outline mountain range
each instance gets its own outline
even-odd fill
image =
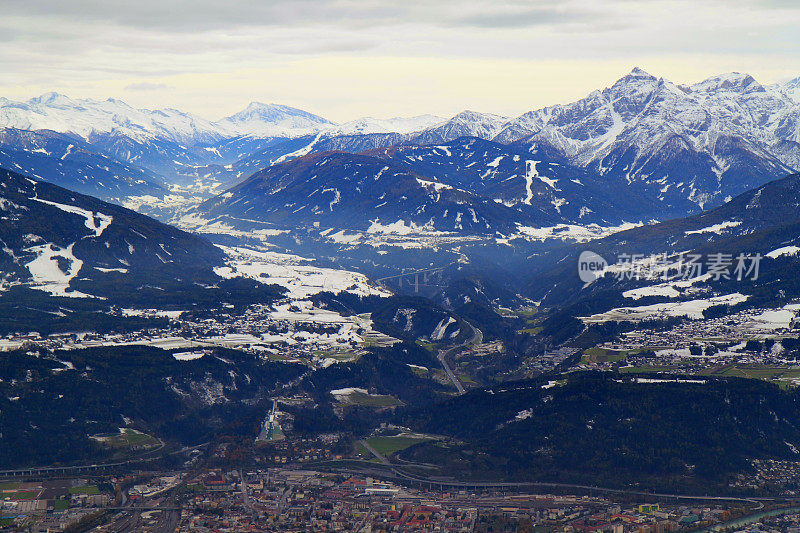
[[[598,90],[575,102],[537,109],[513,118],[471,111],[462,112],[447,120],[431,115],[389,119],[364,118],[341,125],[309,112],[282,105],[253,102],[241,112],[213,122],[175,109],[155,110],[136,109],[118,100],[78,100],[51,92],[21,103],[0,98],[0,163],[31,176],[44,176],[67,187],[116,202],[138,197],[163,197],[171,192],[208,197],[223,192],[266,168],[314,153],[340,150],[354,154],[393,147],[399,153],[409,153],[421,147],[429,160],[434,147],[466,138],[492,142],[524,160],[539,161],[538,165],[563,165],[573,174],[569,179],[559,178],[548,201],[556,206],[554,219],[571,223],[662,220],[689,215],[716,206],[745,191],[792,172],[800,162],[800,79],[768,86],[760,85],[752,76],[736,73],[716,76],[690,86],[676,84],[636,68],[606,89]],[[511,203],[525,191],[519,169],[492,172],[495,181],[509,179],[503,191],[491,189],[492,179],[470,180],[474,187],[453,183],[453,176],[472,162],[441,161],[431,165],[419,159],[412,170],[426,179],[464,189],[469,193]],[[594,199],[617,198],[623,190],[641,209],[612,209],[612,216],[601,206],[584,205],[567,190],[580,181]],[[58,139],[59,149],[49,149],[30,139],[37,136]],[[74,164],[68,145],[81,148],[81,164]],[[330,173],[329,188],[337,188],[335,173]],[[475,162],[475,168],[485,168],[492,160]],[[451,155],[441,151],[436,159],[449,159]]]
[[[559,373],[626,328],[633,327],[637,306],[646,330],[701,318],[732,318],[732,311],[796,317],[800,292],[800,131],[800,81],[765,87],[748,75],[730,74],[685,87],[635,69],[614,84],[574,103],[535,110],[515,118],[465,111],[446,121],[434,116],[358,120],[341,125],[294,107],[256,103],[215,123],[177,110],[139,110],[117,101],[74,100],[54,93],[20,103],[0,99],[0,336],[13,334],[20,347],[6,353],[0,369],[0,453],[0,464],[28,465],[101,459],[107,453],[90,437],[130,425],[174,447],[251,441],[277,395],[292,420],[289,438],[327,433],[359,438],[383,423],[446,437],[404,449],[404,456],[448,476],[497,476],[605,486],[598,480],[658,474],[674,490],[680,475],[720,476],[744,470],[752,459],[793,460],[799,438],[796,393],[719,374],[678,380],[613,373]],[[651,269],[662,254],[678,259],[686,254],[756,254],[762,259],[759,278],[741,280],[704,274],[672,282]],[[610,260],[596,280],[578,277],[579,258],[588,250]],[[647,275],[617,279],[613,261],[625,255]],[[81,349],[51,349],[52,332],[84,339]],[[152,211],[173,202],[168,225],[121,205]],[[335,393],[350,390],[371,400],[347,406]],[[230,342],[242,350],[211,348],[211,341]],[[699,431],[691,432],[671,421],[686,419]],[[663,312],[685,303],[691,314]],[[207,340],[191,353],[179,347]]]
[[[539,272],[526,289],[531,296],[541,298],[546,305],[573,304],[581,300],[595,303],[604,300],[609,308],[625,300],[647,298],[648,302],[697,298],[698,294],[727,293],[743,293],[765,302],[788,301],[800,295],[800,286],[796,273],[800,256],[800,174],[793,174],[737,196],[722,206],[688,217],[631,229],[594,241],[590,245],[572,246],[553,251],[543,262],[548,265]],[[598,280],[588,284],[579,279],[577,267],[580,254],[588,249],[606,259],[611,265]],[[740,253],[748,258],[759,256],[757,275],[738,278],[734,270]],[[725,276],[708,276],[708,259],[717,254],[727,254],[731,267]],[[635,262],[642,267],[640,275],[618,276],[613,266],[621,257],[637,258]],[[677,270],[682,258],[699,257],[702,270],[683,278]],[[744,265],[749,269],[753,264],[749,258]],[[667,264],[673,270],[663,270]]]
[[[114,312],[114,308],[159,309],[216,308],[223,302],[236,303],[243,298],[269,301],[283,293],[282,289],[240,279],[222,280],[213,270],[225,263],[226,254],[206,240],[125,208],[0,168],[0,330],[4,334],[17,331],[51,331],[52,327],[69,331],[84,331],[89,322],[99,329],[110,326],[124,330],[129,319]]]

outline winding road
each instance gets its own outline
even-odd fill
[[[470,327],[472,331],[472,335],[469,339],[462,343],[453,347],[439,350],[437,357],[444,369],[448,377],[458,392],[458,394],[464,394],[466,391],[460,381],[447,362],[447,358],[458,351],[471,344],[481,344],[483,341],[483,335],[480,329],[476,328],[471,324],[465,320],[461,319],[462,323]]]

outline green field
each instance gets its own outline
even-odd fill
[[[69,494],[80,495],[97,495],[101,493],[98,487],[94,485],[86,485],[84,486],[73,487],[69,489]]]
[[[378,463],[381,463],[374,455],[361,444],[361,442],[357,442],[355,449],[355,455],[357,459]]]
[[[423,377],[427,377],[431,372],[432,371],[428,368],[421,368],[414,366],[412,366],[408,368],[418,376]]]
[[[111,436],[94,436],[93,438],[100,441],[113,448],[153,447],[160,445],[159,440],[149,435],[130,428],[122,428],[120,434]]]
[[[354,351],[346,351],[324,350],[317,350],[312,353],[319,358],[328,358],[336,360],[342,362],[348,362],[357,360],[359,356],[359,353]]]
[[[380,437],[374,437],[367,439],[367,443],[379,453],[385,456],[389,456],[397,452],[408,448],[419,443],[428,441],[432,439],[421,437],[394,436],[390,437],[382,436]]]
[[[67,500],[62,499],[58,499],[54,501],[54,510],[57,511],[63,511],[68,509],[69,507],[69,501]]]
[[[190,492],[202,492],[205,490],[204,486],[200,483],[194,483],[186,486],[186,490]]]
[[[707,375],[733,377],[741,377],[753,379],[759,379],[771,381],[783,379],[786,380],[800,378],[800,369],[783,366],[772,366],[753,364],[734,364],[712,369],[705,370],[700,374]]]
[[[424,342],[417,339],[416,343],[427,350],[432,353],[437,353],[440,348],[443,347],[441,343]]]
[[[584,351],[582,361],[584,363],[596,363],[619,362],[624,360],[630,354],[638,352],[639,351],[624,351],[612,350],[599,347],[593,347]]]
[[[800,380],[800,369],[792,366],[783,366],[751,364],[738,364],[734,363],[700,370],[695,375],[701,376],[724,377],[733,377],[762,380],[773,382],[783,388],[790,388],[794,386],[791,380]],[[626,367],[619,370],[624,373],[672,373],[676,372],[685,373],[687,364],[676,364],[672,365],[647,365],[636,367]]]
[[[265,439],[259,442],[271,442],[275,441],[284,440],[286,437],[279,424],[277,420],[273,426],[272,437],[271,439]],[[259,433],[259,438],[261,435]],[[266,430],[264,433],[266,434]]]
[[[348,395],[346,403],[353,405],[378,408],[391,407],[402,405],[400,401],[394,397],[389,395],[375,395],[365,394],[357,391]]]
[[[16,492],[11,495],[11,499],[19,501],[22,500],[31,500],[36,499],[39,495],[41,491],[35,490],[30,491],[20,491]]]

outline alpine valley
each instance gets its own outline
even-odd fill
[[[79,100],[53,92],[21,102],[0,98],[0,462],[1,476],[52,474],[51,466],[89,476],[100,470],[219,468],[221,472],[266,468],[289,462],[348,476],[372,476],[398,483],[493,489],[548,482],[548,490],[621,490],[628,494],[718,494],[720,499],[771,504],[800,489],[796,476],[770,477],[775,467],[800,470],[800,124],[800,79],[766,86],[747,74],[723,74],[692,85],[677,84],[635,68],[616,82],[579,100],[508,117],[466,110],[454,116],[368,117],[341,123],[289,106],[254,102],[238,113],[214,121],[174,109],[137,109],[119,100]],[[243,480],[244,509],[251,505]]]

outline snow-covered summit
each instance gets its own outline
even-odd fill
[[[563,155],[572,163],[595,171],[605,176],[623,177],[627,182],[651,191],[662,201],[679,204],[687,201],[699,207],[723,201],[726,196],[737,194],[795,170],[800,163],[800,107],[793,97],[800,96],[800,81],[766,88],[748,74],[732,73],[714,76],[692,86],[678,85],[638,68],[634,69],[607,88],[592,92],[581,100],[531,111],[508,122],[493,140],[504,143],[525,142],[538,146],[547,146]]]
[[[137,140],[160,138],[180,142],[206,142],[221,138],[220,130],[209,121],[193,115],[173,109],[153,110],[137,109],[120,100],[74,99],[56,92],[49,92],[21,103],[0,98],[0,127],[13,128],[23,130],[51,130],[62,133],[73,133],[85,138],[94,133],[120,133]]]
[[[740,94],[744,94],[756,92],[764,92],[765,88],[752,77],[748,74],[734,72],[725,74],[714,76],[696,84],[691,87],[692,91],[703,93],[712,93],[731,92]]]
[[[425,130],[446,121],[443,117],[428,114],[410,117],[397,117],[386,119],[378,119],[370,117],[366,117],[355,120],[333,127],[326,132],[329,135],[354,135],[384,133],[393,133],[408,134]]]
[[[249,135],[259,137],[296,137],[316,133],[325,128],[333,125],[333,123],[322,117],[303,110],[284,105],[269,103],[251,102],[247,108],[231,116],[218,121],[214,124],[224,131],[240,135]]]
[[[496,136],[503,128],[510,118],[493,114],[464,110],[448,120],[426,130],[421,135],[416,141],[425,144],[447,142],[466,136],[478,137],[484,139],[490,139]]]

